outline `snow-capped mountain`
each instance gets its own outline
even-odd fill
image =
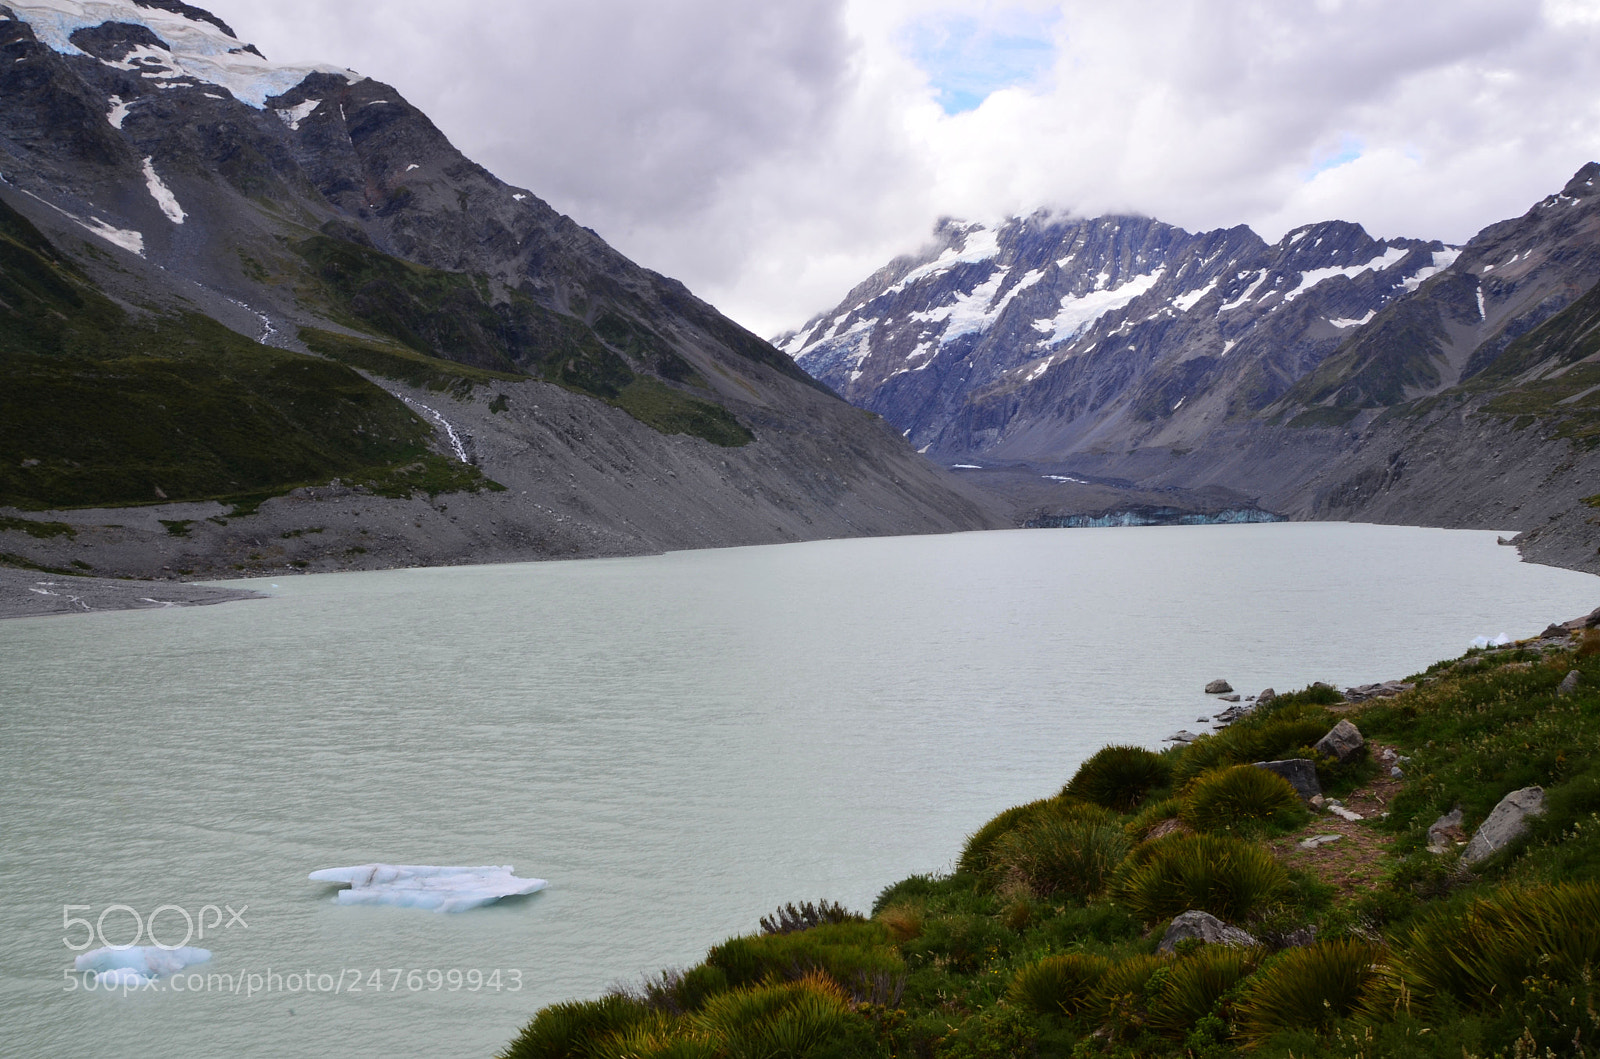
[[[1196,234],[1140,216],[1066,220],[1037,215],[992,228],[953,222],[941,224],[936,245],[916,257],[899,259],[853,290],[840,306],[775,341],[804,367],[855,403],[880,413],[921,447],[943,456],[1000,454],[1051,458],[1088,446],[1137,443],[1171,428],[1173,420],[1207,419],[1263,408],[1329,356],[1355,329],[1454,261],[1458,251],[1441,243],[1407,239],[1375,240],[1357,225],[1333,221],[1296,229],[1271,247],[1245,226]]]
[[[528,190],[509,185],[467,158],[394,88],[338,66],[273,63],[214,15],[178,0],[0,0],[0,449],[25,456],[0,463],[0,503],[19,510],[185,501],[190,506],[116,539],[117,573],[357,565],[589,554],[990,525],[993,519],[890,431],[834,397],[774,348],[736,325],[675,281],[641,268]],[[371,512],[392,511],[389,533],[324,519],[326,534],[290,524],[328,482],[364,481]],[[40,539],[0,521],[0,552],[59,567]],[[83,562],[108,570],[98,522],[76,531]]]

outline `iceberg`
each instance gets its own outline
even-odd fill
[[[1492,647],[1506,646],[1513,642],[1507,634],[1503,632],[1496,637],[1481,636],[1474,639],[1470,646],[1480,650]]]
[[[438,912],[458,912],[488,904],[509,896],[530,894],[547,888],[547,880],[515,877],[513,866],[452,867],[369,864],[358,866],[318,870],[309,875],[310,881],[347,884],[348,888],[338,892],[336,899],[342,905],[383,905],[426,909]]]
[[[168,976],[194,964],[205,962],[211,959],[212,953],[206,949],[187,947],[169,949],[157,946],[135,946],[131,947],[104,947],[80,954],[74,959],[74,969],[78,971],[93,971],[102,985],[138,985],[140,981]]]

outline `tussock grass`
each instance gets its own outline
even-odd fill
[[[1179,1038],[1186,1036],[1198,1022],[1216,1012],[1221,1001],[1255,971],[1265,954],[1259,949],[1207,945],[1177,961],[1168,971],[1158,993],[1152,1000],[1150,1024],[1154,1031],[1168,1037]]]
[[[1188,788],[1183,797],[1182,819],[1195,830],[1208,833],[1248,836],[1285,833],[1301,826],[1310,818],[1294,788],[1279,775],[1251,765],[1239,765],[1202,774]]]
[[[1074,1016],[1085,1007],[1112,963],[1106,958],[1089,954],[1075,953],[1051,956],[1024,967],[1014,975],[1006,995],[1010,1003],[1038,1015]]]
[[[1117,868],[1130,852],[1131,843],[1121,826],[1113,822],[1048,814],[1002,837],[996,856],[1010,877],[1026,886],[1033,894],[1043,897],[1065,894],[1090,899],[1104,892]]]
[[[1154,790],[1168,786],[1172,778],[1172,767],[1165,758],[1144,748],[1132,746],[1108,746],[1098,751],[1082,764],[1062,792],[1065,797],[1081,799],[1118,812],[1131,812]]]
[[[1147,844],[1133,855],[1113,890],[1114,898],[1149,924],[1192,909],[1205,911],[1231,923],[1242,923],[1271,909],[1287,895],[1291,883],[1287,872],[1265,849],[1241,839],[1211,835],[1184,835],[1163,838]]]
[[[1417,1000],[1435,1003],[1448,1000],[1474,1008],[1497,1008],[1524,993],[1530,981],[1543,977],[1562,983],[1587,982],[1600,964],[1600,882],[1538,887],[1511,886],[1456,906],[1445,906],[1426,915],[1398,944],[1394,959],[1394,976]]]
[[[1378,946],[1357,940],[1346,939],[1324,942],[1305,948],[1289,950],[1267,964],[1247,988],[1241,1001],[1239,1023],[1244,1036],[1258,1040],[1285,1030],[1310,1029],[1321,1032],[1356,1011],[1368,995],[1378,976],[1383,950]]]

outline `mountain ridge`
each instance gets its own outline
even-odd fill
[[[981,499],[679,283],[638,266],[529,191],[511,186],[466,157],[393,87],[336,67],[272,64],[203,10],[167,0],[21,0],[0,7],[0,203],[11,238],[4,280],[64,283],[102,309],[103,327],[86,343],[69,311],[43,317],[55,337],[23,349],[21,316],[0,305],[0,369],[51,374],[94,393],[98,420],[62,424],[14,397],[6,403],[6,450],[22,454],[0,473],[0,502],[25,521],[39,511],[79,532],[47,538],[0,529],[0,553],[57,570],[72,556],[100,573],[174,576],[607,554],[848,535],[980,528],[997,524]],[[224,416],[194,418],[188,443],[232,470],[190,489],[174,471],[46,444],[41,439],[93,436],[135,416],[108,378],[134,370],[212,379],[219,355],[236,364],[310,365],[385,412],[393,437],[415,437],[428,454],[371,449],[368,468],[340,463],[329,450],[294,474],[270,472],[260,445],[243,443]],[[151,349],[149,333],[214,319],[239,337]],[[359,497],[385,533],[338,518],[311,535],[309,517]],[[276,404],[250,368],[243,393],[194,393],[209,406]],[[171,506],[114,518],[104,504]],[[141,411],[184,429],[153,395]],[[63,485],[88,475],[103,485],[85,493]]]

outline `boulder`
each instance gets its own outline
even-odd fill
[[[1565,623],[1562,626],[1573,633],[1586,629],[1600,627],[1600,607],[1585,616]]]
[[[1193,909],[1174,918],[1164,935],[1157,949],[1162,953],[1172,953],[1180,941],[1195,939],[1210,944],[1219,944],[1231,947],[1248,947],[1258,944],[1257,939],[1245,931],[1227,924],[1211,914]]]
[[[1570,695],[1576,692],[1581,679],[1579,670],[1573,670],[1568,673],[1559,686],[1558,691],[1559,695]]]
[[[1551,623],[1540,635],[1540,639],[1554,639],[1567,640],[1570,634],[1564,625]]]
[[[1255,767],[1262,768],[1283,777],[1293,787],[1303,800],[1310,802],[1313,798],[1320,797],[1321,792],[1314,762],[1309,759],[1290,759],[1277,761],[1255,762]]]
[[[1457,834],[1462,834],[1463,820],[1463,813],[1460,806],[1456,806],[1451,812],[1443,815],[1428,829],[1428,851],[1437,854],[1446,853],[1453,849]]]
[[[1230,693],[1234,690],[1227,680],[1218,679],[1210,682],[1205,686],[1205,694],[1221,694]]]
[[[1187,744],[1192,743],[1200,737],[1197,734],[1186,730],[1182,730],[1166,737],[1163,741]]]
[[[1268,704],[1277,697],[1274,689],[1269,688],[1262,691],[1256,698],[1256,703],[1258,707]]]
[[[1348,720],[1342,720],[1313,747],[1317,753],[1336,759],[1341,762],[1348,761],[1360,751],[1364,745],[1364,740],[1358,728]]]
[[[1501,800],[1473,836],[1462,856],[1463,865],[1471,865],[1481,862],[1503,847],[1524,835],[1528,829],[1528,818],[1544,814],[1544,790],[1540,787],[1534,786],[1511,792]]]
[[[1239,703],[1241,700],[1241,696],[1235,693],[1219,695],[1219,700],[1234,703]]]

